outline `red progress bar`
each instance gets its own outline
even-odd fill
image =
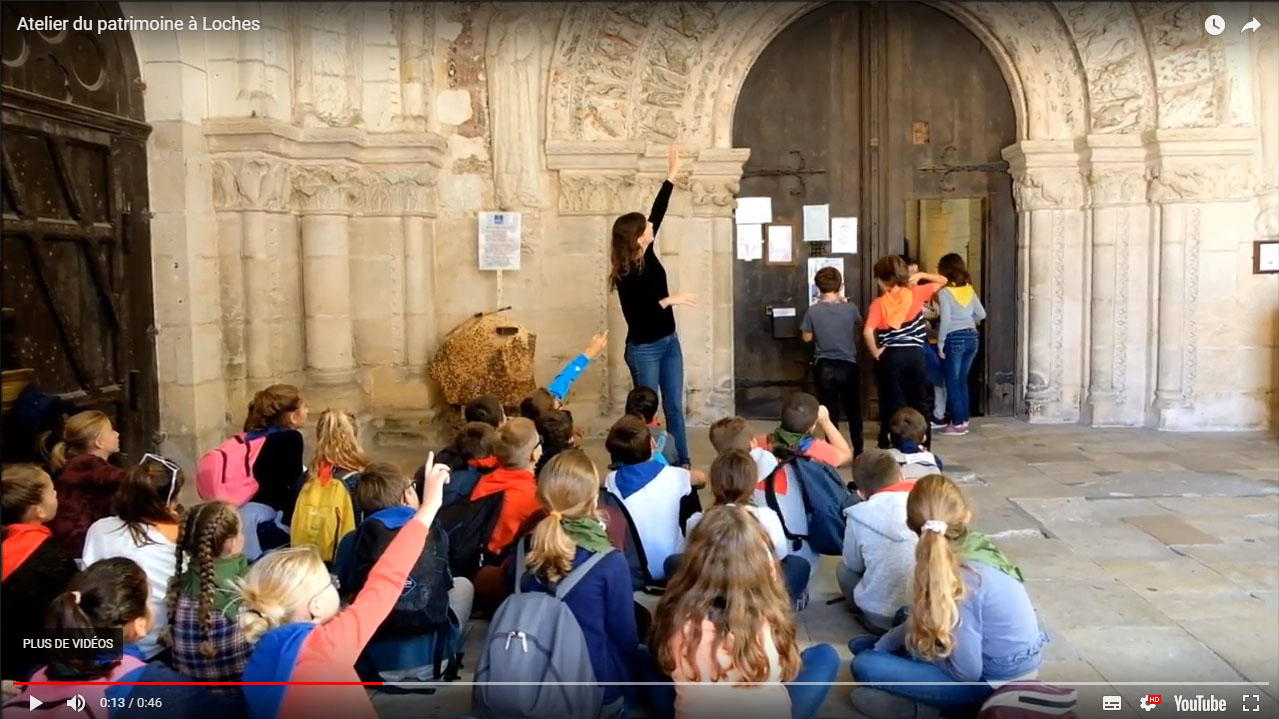
[[[384,682],[102,682],[80,681],[58,681],[24,682],[14,681],[15,686],[74,686],[88,684],[97,684],[111,686],[230,686],[381,686]]]

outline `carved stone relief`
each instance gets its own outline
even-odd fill
[[[358,8],[351,3],[313,3],[299,8],[295,20],[294,64],[295,94],[294,122],[304,127],[352,127],[361,123],[363,37]]]
[[[1094,206],[1103,205],[1122,205],[1143,204],[1147,202],[1149,181],[1152,173],[1143,170],[1123,169],[1100,169],[1089,170],[1089,185],[1091,202]]]
[[[637,178],[633,175],[604,175],[598,174],[578,175],[561,172],[559,176],[559,200],[558,207],[561,215],[577,215],[614,214],[622,211],[622,207],[627,206]]]
[[[500,208],[510,210],[525,207],[542,207],[546,192],[543,144],[542,110],[543,86],[543,40],[538,22],[527,12],[501,12],[491,21],[486,56],[491,136],[495,188]]]
[[[1220,48],[1203,29],[1204,18],[1209,13],[1197,2],[1139,2],[1133,4],[1145,34],[1154,68],[1159,104],[1159,127],[1166,128],[1213,127],[1218,125],[1226,105],[1223,95],[1227,84],[1219,82],[1213,65],[1220,67]]]
[[[1158,169],[1150,187],[1150,200],[1157,202],[1197,201],[1246,197],[1251,193],[1253,178],[1249,167],[1242,164],[1199,164],[1191,166],[1163,167]]]
[[[400,122],[404,130],[421,132],[427,130],[427,109],[431,91],[431,55],[433,48],[431,27],[433,16],[430,4],[422,2],[393,3],[398,40],[401,89],[402,98]]]
[[[1081,58],[1088,82],[1091,130],[1097,133],[1114,133],[1140,131],[1154,126],[1153,84],[1140,31],[1130,5],[1126,3],[1057,2],[1056,6],[1063,16]]]
[[[365,172],[358,177],[363,193],[361,207],[364,213],[372,215],[434,214],[435,203],[433,193],[432,172],[415,169],[384,169]]]
[[[302,211],[317,213],[349,213],[355,211],[358,207],[360,197],[357,191],[358,172],[355,168],[344,165],[299,165],[293,167],[293,185]]]
[[[1077,170],[1062,168],[1044,169],[1028,169],[1014,174],[1014,192],[1019,210],[1026,211],[1033,210],[1078,208],[1082,206],[1084,197],[1082,178]]]
[[[692,180],[690,185],[692,202],[695,206],[709,206],[715,208],[722,208],[731,213],[735,205],[735,196],[740,189],[740,182],[735,178],[703,178]]]
[[[283,161],[258,159],[218,159],[212,163],[214,203],[218,210],[241,210],[286,211],[290,209],[292,197],[292,185],[289,165]]]

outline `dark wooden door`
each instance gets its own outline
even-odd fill
[[[0,292],[14,346],[4,353],[5,369],[31,368],[44,391],[59,394],[81,407],[106,411],[122,435],[122,450],[135,456],[158,443],[158,408],[147,195],[145,142],[150,129],[143,121],[142,88],[129,33],[17,30],[18,17],[89,18],[122,16],[114,3],[6,3],[3,7],[2,123],[3,173],[3,214],[0,231],[3,277]]]
[[[934,271],[940,244],[908,239],[908,215],[922,203],[942,201],[976,213],[970,236],[955,241],[978,273],[977,286],[990,316],[982,330],[983,345],[972,376],[974,408],[979,414],[1012,414],[1016,345],[1016,222],[1010,180],[999,151],[1016,141],[1015,117],[1007,87],[994,59],[977,38],[948,14],[918,3],[837,3],[818,8],[783,31],[764,51],[744,83],[735,115],[734,146],[751,148],[739,196],[772,196],[776,221],[797,223],[803,204],[831,204],[830,216],[856,216],[859,230],[858,255],[843,255],[847,295],[864,310],[879,291],[870,274],[875,259],[887,254],[924,255]],[[774,339],[767,309],[788,302],[801,317],[807,304],[807,256],[829,255],[830,244],[798,242],[794,267],[776,267],[760,262],[734,262],[736,407],[743,416],[775,419],[782,396],[809,385],[809,350],[799,338]],[[862,347],[863,393],[873,418],[875,402],[869,358]]]

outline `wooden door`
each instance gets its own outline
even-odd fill
[[[121,17],[118,5],[93,3],[6,3],[1,10],[4,25],[2,82],[3,212],[0,237],[3,273],[0,295],[14,346],[4,353],[5,369],[30,368],[43,391],[59,394],[79,406],[106,411],[122,435],[122,451],[135,456],[158,443],[158,408],[149,233],[147,227],[146,139],[150,129],[142,120],[141,85],[129,33],[17,31],[18,17],[88,18]]]
[[[838,3],[821,7],[793,23],[766,48],[743,84],[734,123],[734,146],[751,148],[739,197],[771,196],[776,222],[793,223],[798,239],[804,204],[830,204],[830,215],[858,217],[858,254],[842,256],[847,296],[864,310],[879,291],[870,273],[875,259],[888,254],[928,254],[929,246],[910,246],[907,217],[923,202],[944,202],[973,213],[969,241],[965,244],[989,318],[982,330],[983,346],[972,376],[974,409],[979,414],[1013,414],[1016,325],[1016,221],[1009,177],[999,151],[1015,141],[1015,118],[1007,87],[993,58],[977,38],[947,14],[918,3]],[[774,327],[789,328],[769,318],[771,307],[794,307],[799,318],[807,305],[808,257],[830,256],[830,244],[796,242],[795,266],[780,267],[761,262],[734,261],[736,411],[748,417],[776,419],[782,398],[798,389],[812,390],[808,368],[811,352],[798,337],[775,337]],[[874,418],[875,398],[869,357],[862,347],[863,395]]]

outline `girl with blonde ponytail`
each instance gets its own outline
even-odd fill
[[[621,685],[632,680],[632,667],[636,665],[640,642],[636,622],[629,565],[623,553],[613,551],[597,508],[600,485],[597,469],[586,453],[571,448],[558,454],[548,462],[538,476],[537,499],[546,514],[526,539],[519,541],[514,564],[517,592],[549,592],[577,567],[598,553],[606,553],[563,598],[583,631],[597,681],[604,686],[602,718],[621,715],[629,689]]]
[[[359,441],[355,418],[343,410],[325,409],[317,421],[316,449],[310,472],[299,493],[290,530],[291,544],[295,546],[314,545],[326,562],[334,562],[337,544],[346,534],[353,531],[360,520],[353,499],[360,472],[370,464]]]
[[[112,500],[125,475],[125,470],[106,461],[120,450],[120,438],[107,415],[91,409],[69,417],[62,428],[61,437],[49,455],[49,465],[59,497],[58,513],[48,527],[69,557],[80,558],[83,548],[85,535],[90,525],[111,513]]]
[[[972,715],[997,686],[1010,681],[1035,676],[1042,662],[1042,647],[1048,640],[1039,628],[1020,570],[982,533],[969,529],[972,513],[959,487],[946,476],[935,474],[918,479],[907,500],[907,526],[919,536],[908,619],[877,640],[873,637],[858,637],[849,644],[855,655],[851,669],[856,680],[866,685],[853,691],[853,704],[863,715],[883,715],[887,704],[904,700],[925,704],[947,715]],[[892,682],[914,682],[922,685],[873,686]]]

